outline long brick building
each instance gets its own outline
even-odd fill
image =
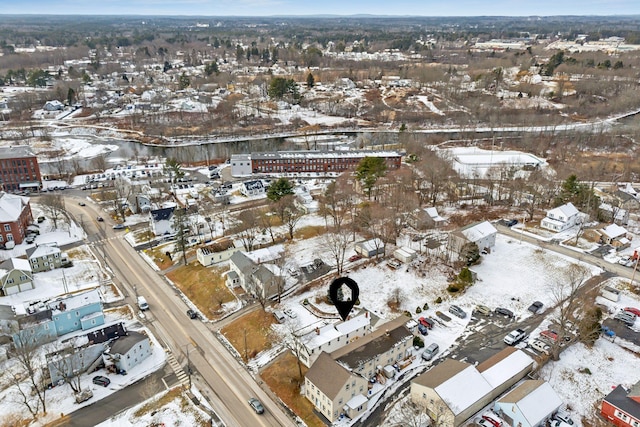
[[[4,190],[9,192],[13,192],[29,190],[38,190],[41,186],[42,178],[37,158],[29,146],[11,146],[7,147],[0,147],[0,181]]]
[[[329,174],[342,172],[355,169],[361,160],[366,157],[383,157],[388,169],[394,170],[400,167],[402,154],[395,151],[372,151],[360,150],[358,151],[286,151],[233,155],[230,160],[231,166],[231,175],[236,176],[247,176],[253,174],[279,174],[292,173],[296,174],[313,173]]]

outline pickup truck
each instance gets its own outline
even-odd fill
[[[525,337],[526,333],[523,329],[516,329],[509,333],[503,340],[507,345],[515,345]]]

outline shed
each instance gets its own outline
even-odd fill
[[[385,249],[384,243],[380,238],[375,238],[370,240],[364,241],[356,242],[354,248],[355,252],[365,257],[370,258],[379,255],[384,255]]]
[[[417,255],[415,251],[409,248],[403,247],[396,249],[393,254],[394,257],[400,261],[404,263],[409,263],[415,259]]]
[[[611,287],[607,286],[606,286],[601,290],[601,295],[605,298],[614,302],[618,302],[620,294],[620,291]]]

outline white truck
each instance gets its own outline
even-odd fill
[[[144,296],[138,296],[137,299],[137,304],[139,308],[141,311],[145,311],[149,309],[149,306]]]
[[[511,332],[506,336],[505,337],[503,341],[508,345],[515,345],[525,337],[526,333],[523,329],[516,329]]]

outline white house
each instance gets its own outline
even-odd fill
[[[487,221],[471,224],[455,231],[449,235],[448,245],[449,249],[452,253],[461,254],[465,245],[469,243],[475,243],[480,251],[485,250],[490,250],[495,244],[497,232],[496,228],[490,223]]]
[[[261,180],[252,180],[243,182],[240,188],[240,192],[245,196],[249,197],[250,196],[257,196],[262,195],[266,193],[266,189]]]
[[[564,231],[578,224],[580,217],[580,211],[570,202],[548,211],[546,217],[542,219],[540,226],[551,231],[560,232]]]
[[[170,207],[166,208],[163,208],[150,211],[151,222],[150,220],[151,229],[155,236],[161,236],[167,234],[172,234],[175,232],[173,226],[173,218],[175,207]]]
[[[540,380],[526,380],[506,395],[497,400],[494,405],[493,410],[512,427],[540,427],[545,426],[547,421],[563,404],[562,400],[547,382]]]
[[[109,350],[104,354],[105,364],[113,364],[118,371],[128,371],[135,366],[151,355],[152,352],[149,338],[147,335],[134,331],[128,331],[127,335],[120,337],[111,345]]]
[[[241,250],[241,248],[236,246],[232,240],[228,238],[221,238],[204,247],[198,248],[196,252],[197,259],[200,263],[202,265],[206,267],[216,263],[227,261],[234,253]]]

